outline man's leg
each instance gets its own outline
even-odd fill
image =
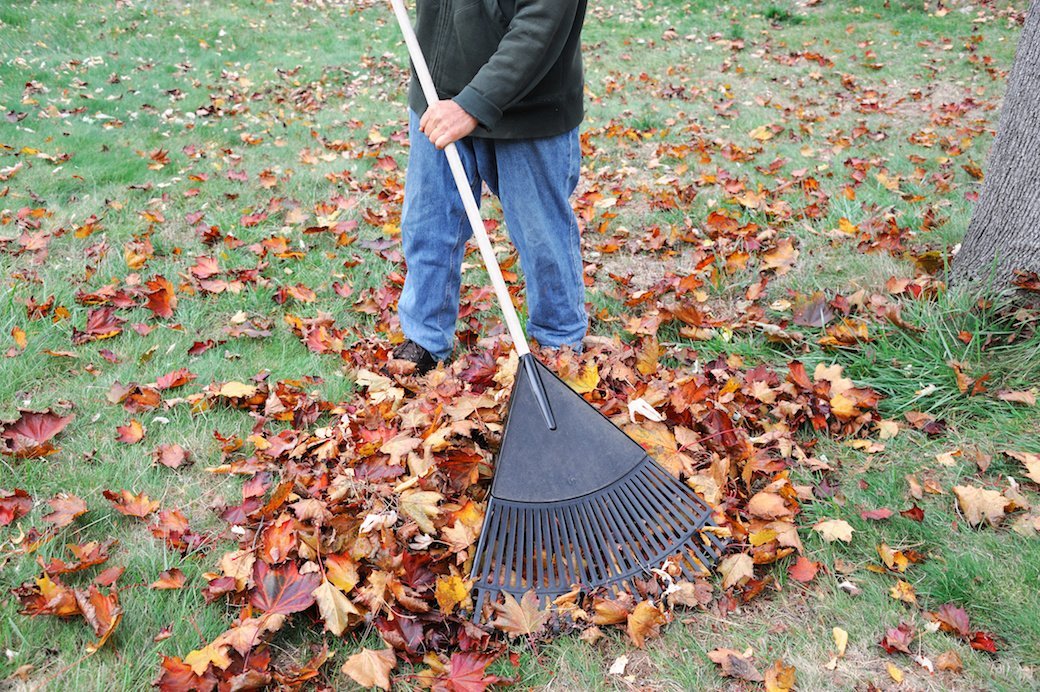
[[[471,231],[444,152],[437,150],[418,128],[418,116],[410,111],[409,131],[410,147],[401,224],[403,250],[407,266],[405,282],[398,306],[399,319],[404,336],[419,344],[439,360],[447,358],[453,346],[460,296],[461,266],[465,245]],[[464,139],[456,143],[478,201],[480,188],[471,144]]]
[[[569,200],[578,182],[581,155],[578,131],[574,130],[556,137],[516,140],[494,140],[497,178],[495,182],[509,233],[520,254],[520,259],[526,282],[526,298],[528,309],[527,332],[543,346],[556,347],[567,345],[579,348],[587,330],[588,318],[586,311],[579,229]]]

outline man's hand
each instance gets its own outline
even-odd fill
[[[420,120],[420,130],[427,136],[437,149],[443,149],[448,145],[471,134],[479,122],[452,100],[441,100],[428,107]]]

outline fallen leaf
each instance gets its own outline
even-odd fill
[[[659,636],[661,627],[666,621],[666,615],[650,601],[641,601],[627,619],[627,632],[633,644],[639,648],[644,648],[645,640]]]
[[[156,581],[151,584],[149,588],[160,590],[174,590],[182,588],[185,582],[186,578],[185,574],[178,568],[172,568],[161,573]]]
[[[436,531],[432,520],[438,516],[440,511],[436,504],[444,498],[441,494],[435,491],[407,490],[400,495],[399,506],[401,513],[413,519],[424,533],[431,534]]]
[[[312,593],[327,630],[335,636],[341,636],[348,626],[361,617],[361,613],[340,589],[333,585],[328,579],[324,579],[321,583]]]
[[[725,648],[718,648],[708,652],[708,657],[721,667],[722,676],[757,682],[763,681],[765,677],[753,666],[750,650],[742,654],[734,650]]]
[[[977,526],[986,521],[991,525],[996,525],[1004,515],[1008,500],[1000,492],[969,486],[957,485],[953,489],[959,505],[969,524]]]
[[[544,627],[549,617],[549,612],[539,607],[539,598],[532,589],[525,593],[519,603],[511,594],[505,593],[504,604],[495,604],[495,608],[498,613],[497,619],[492,622],[493,626],[508,634],[511,638],[522,635],[534,636],[540,633]]]
[[[340,670],[364,688],[369,688],[374,686],[384,690],[389,690],[391,685],[390,678],[390,673],[396,666],[396,658],[393,649],[374,650],[364,648],[360,652],[349,657]]]
[[[794,666],[786,665],[783,661],[778,659],[774,663],[765,673],[765,689],[769,692],[788,692],[795,688],[796,680],[796,670]]]
[[[1026,470],[1026,476],[1035,483],[1040,484],[1040,454],[1015,451],[1005,451],[1004,454],[1021,462]]]
[[[741,553],[728,556],[721,561],[718,567],[718,571],[723,577],[723,588],[729,588],[742,585],[754,577],[754,565],[752,557],[745,553]]]
[[[790,565],[788,571],[791,578],[803,583],[809,583],[814,579],[819,569],[820,563],[809,560],[803,556],[798,556],[795,562]]]
[[[855,530],[844,520],[831,520],[822,520],[813,526],[813,530],[819,533],[826,542],[832,542],[839,540],[850,544],[852,539],[852,534]]]
[[[68,526],[78,517],[87,512],[87,507],[85,502],[77,496],[65,493],[60,493],[46,502],[51,506],[52,511],[42,517],[43,520],[53,524],[58,528]],[[0,518],[0,524],[2,524],[2,518]]]

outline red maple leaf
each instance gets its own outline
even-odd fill
[[[74,416],[62,416],[49,410],[38,411],[19,410],[19,417],[16,421],[3,422],[0,438],[3,442],[0,451],[21,458],[35,458],[52,454],[59,450],[48,442],[65,428]]]
[[[264,612],[288,614],[305,610],[316,601],[312,593],[321,583],[321,576],[316,572],[301,574],[293,561],[276,567],[271,567],[261,560],[257,560],[254,566],[253,576],[256,587],[250,594],[250,603]]]
[[[437,679],[433,687],[434,692],[484,692],[489,686],[504,681],[496,676],[485,676],[486,669],[495,660],[496,656],[471,652],[452,654],[448,671]]]

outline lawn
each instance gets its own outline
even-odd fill
[[[404,271],[398,240],[406,145],[406,56],[387,4],[367,1],[132,2],[8,0],[0,6],[0,352],[0,420],[4,420],[0,488],[0,680],[15,689],[144,689],[160,676],[162,663],[202,650],[250,615],[251,574],[230,578],[222,556],[246,548],[277,567],[306,562],[329,580],[325,550],[345,551],[362,581],[332,587],[359,612],[337,637],[327,612],[311,606],[265,636],[260,649],[284,684],[358,686],[342,666],[355,652],[397,645],[396,690],[449,682],[464,625],[438,585],[466,573],[473,548],[456,535],[481,510],[511,374],[501,326],[476,252],[468,256],[456,362],[425,380],[376,374],[399,335],[394,310]],[[793,667],[799,689],[1026,689],[1040,685],[1040,390],[1040,312],[946,289],[946,273],[977,197],[1026,3],[886,1],[591,3],[584,33],[586,72],[583,179],[574,202],[582,227],[592,338],[583,357],[563,354],[549,364],[667,465],[716,504],[731,542],[724,573],[689,585],[685,606],[653,579],[631,603],[596,595],[529,636],[493,635],[466,648],[484,652],[476,677],[497,676],[521,688],[634,689],[788,688],[783,671]],[[75,562],[69,544],[103,553],[83,569],[47,568],[66,588],[117,595],[123,619],[93,626],[77,607],[57,618],[38,581],[53,559]],[[510,283],[524,286],[494,199],[483,206]],[[399,619],[417,600],[447,612],[414,645]],[[655,626],[633,638],[631,614],[637,600],[653,604]],[[68,494],[83,500],[87,512],[62,520],[48,515]],[[641,397],[664,419],[630,418],[626,404]],[[172,569],[180,588],[155,588]],[[105,496],[126,489],[130,508]],[[399,573],[401,556],[421,574]]]

